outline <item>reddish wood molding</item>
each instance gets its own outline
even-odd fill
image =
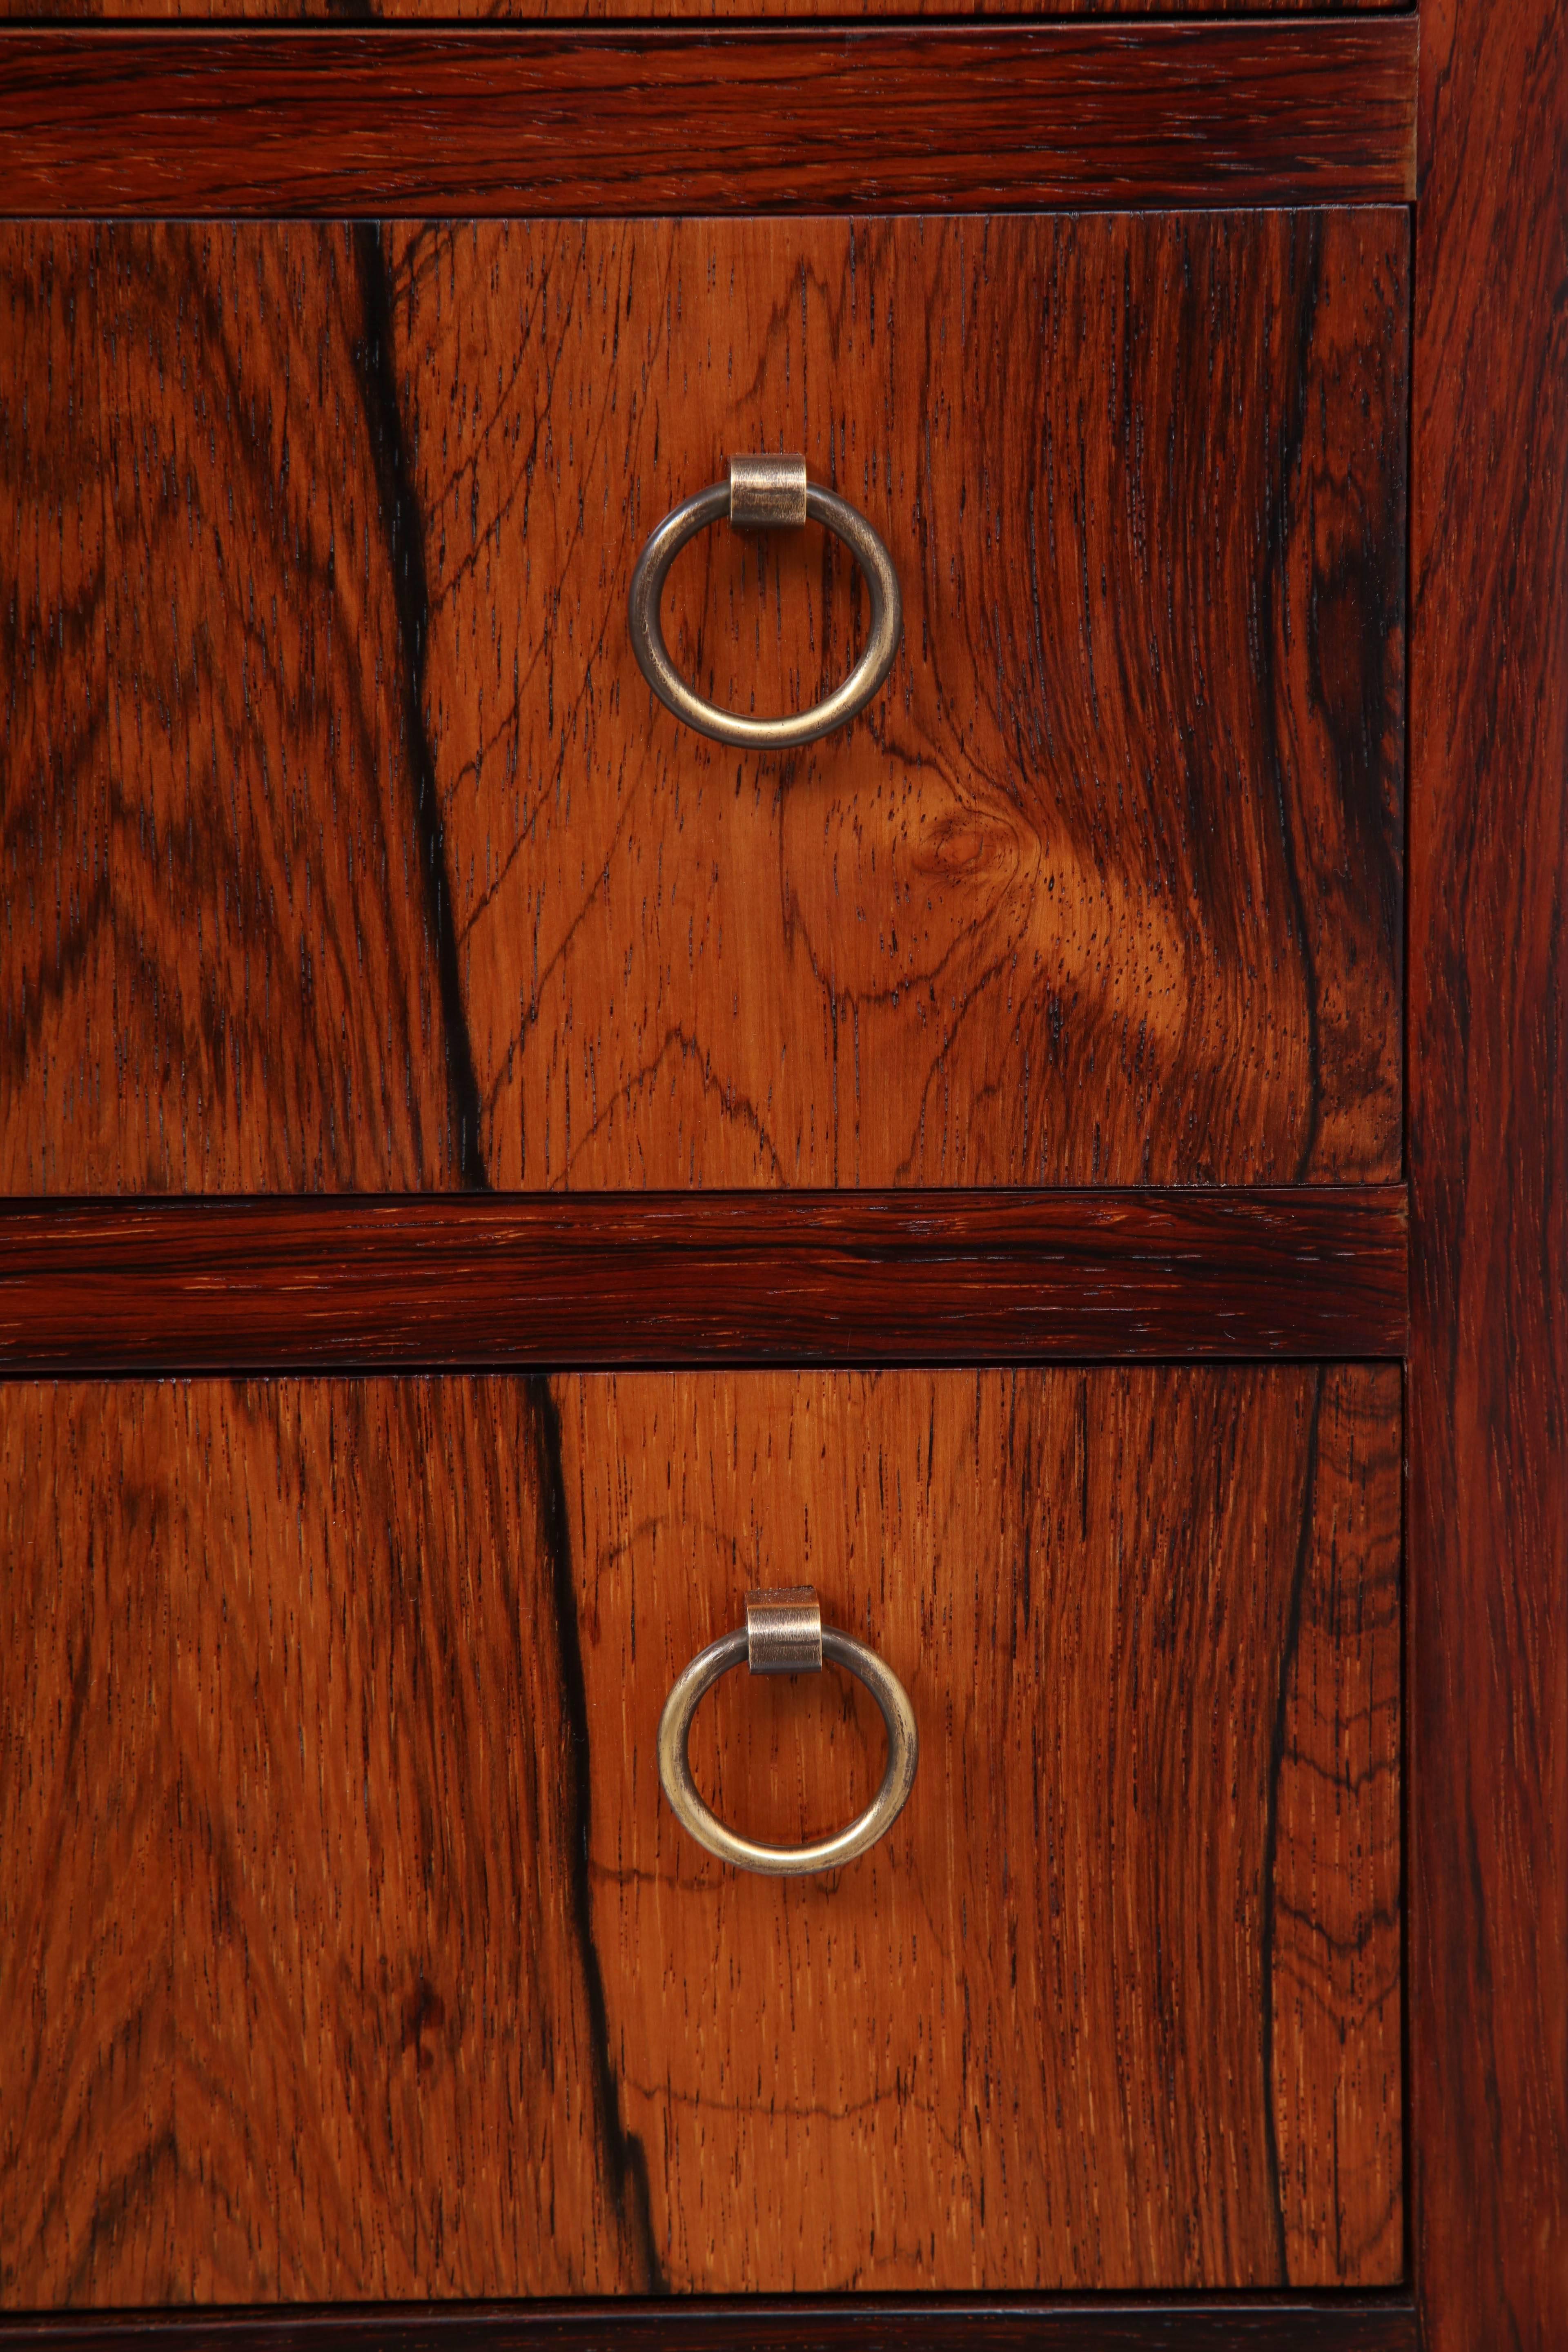
[[[1422,185],[1416,214],[1408,1004],[1412,1276],[1408,1545],[1411,1839],[1409,1978],[1415,2261],[1424,2344],[1432,2352],[1540,2351],[1568,2342],[1568,1071],[1563,918],[1568,898],[1568,30],[1556,0],[1433,0],[1422,9]]]
[[[1410,2304],[1393,2296],[1313,2303],[1284,2298],[1161,2306],[1100,2298],[1085,2302],[868,2296],[828,2299],[702,2298],[688,2300],[374,2306],[63,2315],[0,2325],[0,2337],[16,2352],[507,2352],[517,2344],[585,2352],[610,2340],[629,2352],[726,2352],[741,2338],[756,2352],[803,2352],[895,2343],[911,2352],[1416,2352],[1415,2321]]]
[[[773,28],[712,34],[476,27],[461,31],[58,29],[0,32],[0,211],[15,215],[385,215],[934,209],[1407,200],[1414,193],[1415,31],[1408,14],[1352,22],[880,28],[829,33]]]
[[[61,1372],[813,1361],[951,1362],[1149,1358],[1393,1358],[1403,1352],[1406,1319],[1405,1191],[1389,1187],[1153,1192],[765,1194],[226,1201],[9,1206],[0,1213],[0,1370]]]

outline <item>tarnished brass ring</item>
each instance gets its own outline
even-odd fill
[[[731,478],[708,487],[673,509],[657,527],[638,560],[629,595],[629,632],[639,667],[656,694],[680,719],[706,736],[735,747],[755,750],[789,749],[812,741],[845,724],[870,702],[889,675],[901,635],[901,595],[889,551],[868,521],[847,499],[805,478],[803,462],[795,461],[802,497],[800,518],[823,523],[849,547],[868,586],[871,604],[870,627],[864,650],[849,674],[834,692],[802,713],[772,719],[752,718],[721,709],[699,696],[674,667],[663,638],[660,608],[666,580],[676,555],[697,533],[721,519],[746,520],[760,527],[787,526],[796,518],[764,509],[760,498],[751,512],[737,508],[736,480],[743,461],[732,461]]]
[[[774,1847],[755,1843],[721,1823],[695,1787],[689,1758],[689,1731],[698,1703],[721,1675],[748,1658],[748,1632],[742,1627],[712,1643],[689,1662],[672,1687],[662,1712],[658,1733],[658,1772],[665,1793],[680,1823],[709,1852],[735,1867],[773,1875],[799,1875],[837,1868],[867,1851],[894,1822],[910,1795],[917,1769],[919,1743],[912,1706],[900,1683],[875,1653],[837,1628],[821,1627],[821,1654],[855,1675],[873,1693],[888,1733],[888,1759],[881,1785],[871,1805],[844,1830],[830,1837],[795,1847]]]

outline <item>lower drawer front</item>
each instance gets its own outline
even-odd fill
[[[8,2305],[727,2290],[1376,2285],[1401,2275],[1399,1383],[1394,1368],[1139,1370],[19,1386],[0,1393],[0,2298]],[[666,1690],[689,1655],[740,1619],[748,1585],[804,1581],[905,1681],[922,1740],[914,1794],[882,1844],[836,1875],[793,1882],[733,1874],[690,1843],[659,1792],[653,1738]],[[740,1672],[704,1702],[691,1738],[697,1780],[726,1819],[781,1841],[827,1828],[868,1801],[883,1742],[871,1700],[839,1673],[767,1683]]]

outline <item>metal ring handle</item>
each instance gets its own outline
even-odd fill
[[[747,1657],[750,1636],[743,1627],[721,1637],[693,1658],[674,1684],[662,1712],[658,1733],[658,1770],[663,1790],[682,1826],[709,1852],[735,1867],[772,1875],[798,1875],[837,1868],[865,1852],[892,1824],[910,1793],[918,1762],[918,1735],[912,1707],[901,1685],[878,1654],[839,1630],[824,1624],[820,1630],[821,1654],[852,1673],[871,1691],[884,1719],[889,1747],[881,1786],[870,1806],[845,1829],[833,1836],[793,1848],[760,1844],[727,1828],[710,1810],[695,1786],[689,1758],[689,1732],[697,1704],[721,1676]]]
[[[874,698],[891,667],[901,634],[901,598],[897,575],[887,548],[868,521],[847,500],[805,478],[804,460],[781,461],[798,469],[798,488],[805,493],[795,514],[779,512],[775,491],[765,509],[760,497],[750,515],[742,505],[745,467],[778,477],[780,461],[735,461],[729,480],[712,485],[676,507],[658,526],[642,551],[630,586],[629,632],[639,667],[654,691],[676,716],[705,736],[742,749],[780,750],[807,743],[847,723]],[[725,516],[741,524],[816,520],[847,544],[868,585],[872,622],[865,648],[850,673],[832,694],[802,713],[771,719],[749,718],[720,708],[699,696],[677,672],[665,645],[659,611],[666,581],[675,556],[697,533]]]

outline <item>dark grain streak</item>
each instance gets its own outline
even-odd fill
[[[645,2293],[668,2293],[654,2234],[647,2156],[640,2137],[626,2128],[621,2110],[621,2088],[613,2059],[604,1975],[596,1946],[590,1874],[593,1816],[593,1762],[567,1496],[563,1472],[560,1415],[549,1381],[537,1375],[529,1378],[525,1387],[535,1435],[544,1565],[550,1582],[560,1662],[562,1706],[568,1760],[564,1802],[568,1821],[567,1853],[571,1910],[586,2004],[596,2106],[615,2204],[632,2237]]]
[[[361,373],[382,488],[382,510],[399,618],[412,774],[416,784],[415,845],[426,885],[426,920],[437,965],[460,1181],[468,1192],[488,1190],[476,1074],[462,981],[437,766],[425,719],[425,671],[431,618],[423,513],[408,462],[396,374],[389,267],[379,229],[362,223],[353,236],[365,320]],[[571,1765],[564,1797],[570,1893],[593,2061],[595,2100],[615,2204],[638,2248],[642,2287],[658,2293],[663,2285],[649,2216],[647,2161],[640,2141],[624,2128],[608,2038],[603,1973],[595,1943],[588,1882],[593,1769],[568,1522],[562,1482],[559,1420],[548,1383],[535,1376],[525,1386],[535,1437],[542,1545],[554,1609],[563,1721]]]
[[[1272,459],[1269,508],[1266,528],[1271,560],[1266,566],[1260,654],[1270,680],[1283,652],[1290,617],[1282,609],[1286,551],[1291,536],[1291,506],[1302,500],[1301,460],[1311,394],[1310,358],[1322,262],[1319,223],[1310,218],[1295,226],[1289,278],[1295,308],[1284,358],[1287,386]],[[1298,1184],[1308,1180],[1321,1126],[1322,1088],[1318,982],[1292,814],[1288,800],[1285,747],[1281,740],[1279,694],[1271,690],[1266,697],[1268,765],[1279,819],[1279,848],[1284,869],[1290,916],[1286,931],[1305,971],[1307,1113],[1301,1124],[1300,1155],[1292,1176]]]
[[[1321,1367],[1314,1380],[1305,1446],[1300,1526],[1279,1658],[1279,1690],[1267,1771],[1267,1806],[1262,1869],[1263,1910],[1260,1960],[1260,1997],[1262,2058],[1265,2086],[1265,2140],[1272,2205],[1277,2222],[1279,2276],[1289,2276],[1287,2221],[1279,2153],[1275,2036],[1275,1953],[1278,1894],[1277,1862],[1281,1777],[1284,1768],[1290,1688],[1300,1646],[1303,1598],[1314,1535],[1320,1423],[1323,1402],[1323,1374]]]
[[[422,509],[407,454],[398,387],[389,268],[378,226],[363,221],[353,229],[353,249],[363,309],[363,333],[358,354],[360,377],[380,490],[380,514],[398,624],[406,762],[413,796],[415,853],[423,886],[426,934],[434,952],[459,1183],[467,1189],[484,1189],[488,1182],[483,1156],[479,1087],[462,987],[458,934],[438,775],[426,719],[425,684],[430,625],[430,602]]]

